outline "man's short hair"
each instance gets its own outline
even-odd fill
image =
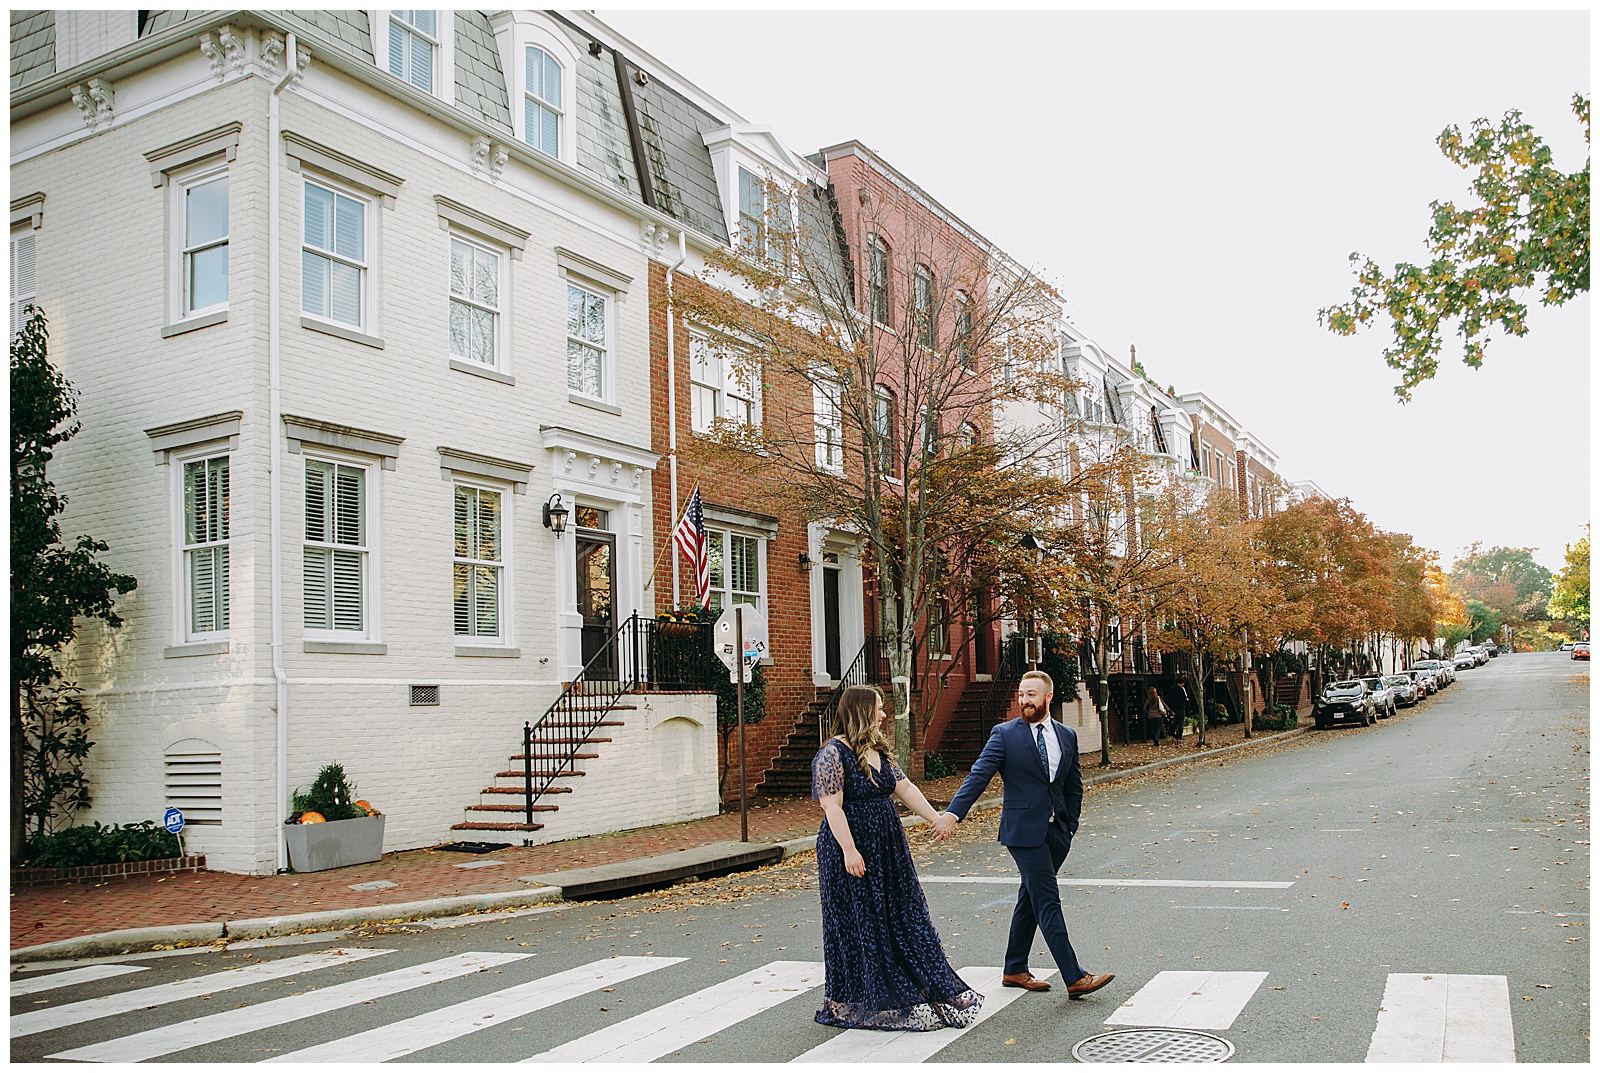
[[[1034,669],[1025,672],[1022,676],[1022,680],[1034,679],[1041,680],[1047,693],[1053,694],[1053,680],[1047,673],[1041,670]]]

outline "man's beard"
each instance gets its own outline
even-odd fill
[[[1040,722],[1043,715],[1048,710],[1042,705],[1036,706],[1029,702],[1018,702],[1023,717],[1029,724]]]

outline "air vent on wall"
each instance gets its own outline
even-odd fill
[[[169,746],[164,755],[164,793],[166,806],[179,808],[188,826],[214,826],[222,824],[222,760],[220,751],[212,744],[198,739],[187,739]]]
[[[437,706],[440,702],[440,687],[436,685],[411,685],[410,690],[410,706]]]

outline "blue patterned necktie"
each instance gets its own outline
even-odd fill
[[[1048,752],[1045,741],[1044,734],[1044,727],[1042,723],[1037,727],[1036,742],[1040,759],[1048,779],[1049,771]]]

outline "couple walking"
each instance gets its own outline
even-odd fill
[[[1053,683],[1044,672],[1029,671],[1017,689],[1022,718],[998,724],[946,812],[938,814],[889,757],[893,747],[881,728],[886,715],[881,695],[873,686],[847,686],[838,705],[839,734],[824,743],[813,763],[813,795],[825,813],[817,844],[826,980],[817,1022],[840,1027],[919,1031],[974,1024],[982,999],[952,970],[932,921],[892,798],[931,824],[936,838],[947,840],[997,772],[1005,791],[998,838],[1011,852],[1022,877],[1007,944],[1002,981],[1005,986],[1047,991],[1051,985],[1030,975],[1027,958],[1036,932],[1041,932],[1073,999],[1104,987],[1113,975],[1091,975],[1079,965],[1067,934],[1056,877],[1077,829],[1083,793],[1075,732],[1049,718]]]

